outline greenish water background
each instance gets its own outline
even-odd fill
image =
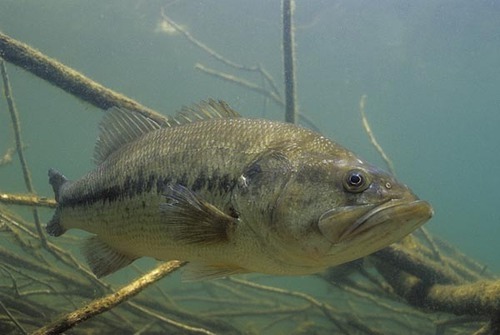
[[[393,160],[399,177],[420,196],[433,204],[436,214],[427,227],[431,232],[443,237],[492,269],[499,271],[498,247],[500,240],[500,152],[500,2],[494,1],[297,1],[296,22],[298,97],[301,111],[314,121],[325,135],[341,143],[369,161],[383,166],[383,162],[370,144],[362,128],[358,108],[360,96],[367,93],[367,114],[378,140]],[[281,24],[280,1],[124,1],[0,0],[0,30],[35,47],[103,84],[164,113],[172,113],[181,107],[210,97],[224,99],[244,116],[259,117],[263,112],[261,96],[202,74],[193,68],[199,62],[226,72],[231,70],[210,58],[179,35],[167,35],[157,31],[161,7],[166,6],[167,15],[184,26],[196,37],[230,59],[249,65],[262,64],[281,85]],[[91,156],[102,112],[11,65],[8,69],[21,119],[27,158],[30,165],[36,190],[43,195],[52,196],[46,177],[49,166],[59,169],[71,178],[77,178],[92,168]],[[24,187],[18,161],[0,169],[0,191],[5,192],[24,192]],[[13,137],[3,98],[0,102],[0,153],[13,144]],[[271,103],[265,114],[266,118],[283,119],[283,112]],[[44,209],[43,216],[47,221],[52,213]],[[258,81],[258,77],[242,74],[247,78]]]

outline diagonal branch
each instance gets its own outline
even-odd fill
[[[142,114],[154,120],[163,126],[168,118],[160,114],[121,94],[109,89],[54,59],[50,58],[39,51],[0,32],[0,57],[6,61],[22,68],[58,87],[84,101],[88,102],[97,107],[105,110],[115,106],[123,107]]]
[[[184,263],[177,261],[171,261],[162,264],[148,273],[117,291],[105,297],[97,299],[82,307],[61,317],[53,322],[33,332],[32,335],[40,335],[59,334],[91,318],[96,315],[103,313],[111,309],[137,294],[150,285],[161,279],[165,276],[180,268]]]

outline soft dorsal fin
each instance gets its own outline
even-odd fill
[[[229,118],[237,118],[241,117],[238,113],[231,108],[227,103],[221,100],[215,101],[217,100],[209,99],[209,100],[201,102],[197,104],[190,107],[185,107],[179,112],[177,114],[174,119],[179,124],[183,124],[190,123],[202,120],[212,119]]]
[[[160,124],[149,118],[139,113],[116,107],[108,109],[99,126],[100,133],[96,145],[94,155],[94,161],[98,164],[102,163],[110,154],[118,149],[125,144],[133,141],[148,132],[161,128]]]

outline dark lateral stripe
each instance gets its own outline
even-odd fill
[[[167,185],[174,183],[182,185],[190,189],[195,192],[206,188],[210,192],[217,193],[220,195],[230,192],[235,186],[237,181],[228,174],[221,174],[216,171],[209,178],[205,173],[201,173],[190,183],[186,173],[179,177],[165,176],[158,176],[154,174],[147,175],[139,174],[135,177],[127,176],[121,185],[116,185],[95,189],[94,192],[89,192],[89,187],[79,195],[73,194],[72,198],[65,198],[61,205],[73,207],[80,206],[88,206],[97,203],[108,203],[130,199],[141,194],[154,192],[157,194],[164,194]]]

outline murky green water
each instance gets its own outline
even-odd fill
[[[383,162],[371,145],[362,127],[358,107],[360,96],[368,95],[366,111],[377,138],[394,162],[398,177],[434,206],[436,215],[427,226],[428,230],[454,244],[462,251],[494,271],[499,272],[498,247],[500,240],[499,174],[500,158],[500,3],[496,1],[296,1],[296,24],[298,99],[301,111],[327,135],[370,161],[383,166]],[[171,33],[162,23],[161,10],[201,41],[229,59],[250,66],[260,64],[271,74],[282,90],[280,1],[145,1],[68,1],[0,0],[0,31],[28,44],[99,82],[163,113],[172,113],[181,107],[210,97],[225,100],[244,116],[283,119],[283,109],[259,94],[209,76],[194,68],[197,63],[225,72],[234,74],[260,85],[263,81],[257,74],[232,69],[215,60],[178,33]],[[74,179],[92,168],[91,157],[102,112],[8,63],[8,70],[21,119],[27,159],[32,173],[35,188],[40,195],[53,196],[47,180],[47,168],[55,167]],[[0,192],[22,193],[25,189],[17,160],[12,164],[0,167]],[[4,100],[0,98],[0,154],[13,144],[13,136]],[[268,278],[266,282],[282,287],[290,285],[295,289],[317,285],[317,279],[304,277],[291,279]],[[110,280],[125,282],[136,276],[133,271],[114,274]],[[48,221],[52,212],[44,208],[42,218]],[[152,262],[147,260],[140,263],[144,268]],[[315,294],[327,294],[319,287]]]

